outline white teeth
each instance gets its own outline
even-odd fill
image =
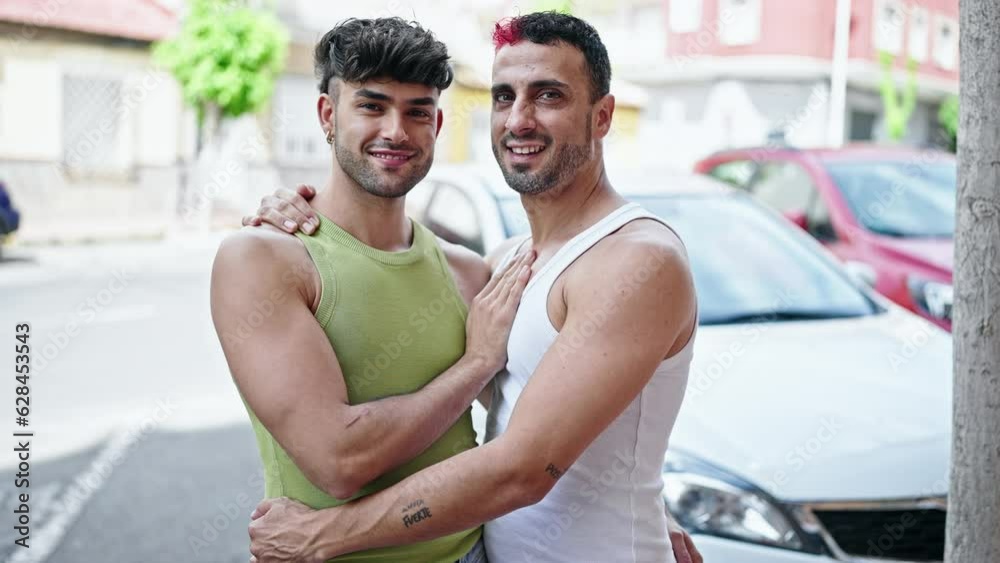
[[[397,156],[385,154],[373,153],[373,155],[377,158],[388,160],[405,160],[409,157],[405,156]]]
[[[511,147],[512,152],[516,154],[522,155],[529,154],[534,154],[539,152],[545,148],[541,146],[537,146],[535,147]]]

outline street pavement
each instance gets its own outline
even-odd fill
[[[29,488],[15,489],[15,437],[0,460],[0,500],[6,525],[0,527],[0,561],[60,562],[248,561],[246,522],[263,490],[255,444],[242,406],[232,384],[211,323],[208,305],[209,270],[220,236],[85,246],[7,249],[0,265],[0,334],[11,340],[0,355],[0,365],[12,371],[14,324],[27,323],[31,325],[32,368],[29,427],[15,427],[13,376],[0,389],[9,418],[0,416],[0,431],[32,430]],[[30,549],[17,548],[13,513],[20,493],[30,492]]]
[[[230,377],[209,314],[210,267],[222,235],[193,238],[69,247],[7,248],[0,266],[0,334],[10,342],[0,346],[0,368],[12,373],[15,323],[31,324],[32,369],[29,426],[15,426],[15,382],[12,374],[0,388],[0,430],[9,436],[0,461],[0,563],[179,562],[231,563],[249,561],[247,526],[250,513],[264,492],[261,468],[248,418]],[[30,488],[15,488],[18,439],[11,434],[31,430]],[[30,549],[16,547],[15,510],[22,492],[30,493]],[[481,429],[485,413],[477,407],[473,415]]]

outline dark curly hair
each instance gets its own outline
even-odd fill
[[[326,33],[315,46],[314,65],[320,93],[336,94],[330,91],[332,79],[337,78],[349,82],[363,82],[372,78],[387,78],[406,83],[417,83],[443,90],[450,85],[454,76],[446,46],[435,38],[433,34],[415,22],[408,22],[399,17],[370,19],[349,19],[342,22]]]
[[[591,81],[593,103],[610,92],[611,68],[607,50],[594,27],[581,19],[567,14],[549,11],[532,13],[499,21],[496,25],[493,35],[493,43],[497,50],[506,45],[511,45],[525,39],[537,44],[550,45],[562,41],[579,49],[583,54],[587,64]]]

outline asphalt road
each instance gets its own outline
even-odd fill
[[[11,342],[0,346],[0,366],[12,372],[15,323],[29,323],[32,364],[29,425],[22,429],[15,425],[13,376],[0,386],[0,433],[8,432],[10,448],[0,458],[0,561],[42,562],[235,562],[248,560],[246,528],[250,511],[264,493],[256,447],[245,413],[229,377],[208,312],[208,282],[216,239],[52,249],[8,249],[0,268],[0,335]],[[16,487],[17,439],[12,432],[32,430],[29,487]],[[30,533],[28,550],[15,545],[14,511],[20,504],[18,494],[29,492]]]

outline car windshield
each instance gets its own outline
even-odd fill
[[[873,233],[897,237],[953,237],[955,226],[957,169],[954,161],[929,163],[916,160],[912,161],[846,162],[827,162],[826,168],[861,224]]]
[[[869,315],[878,311],[877,306],[863,294],[831,260],[819,254],[803,235],[741,193],[723,196],[647,196],[631,198],[667,221],[681,236],[687,248],[697,289],[701,324],[721,324],[839,318]],[[511,236],[526,233],[528,226],[519,199],[500,202]]]

